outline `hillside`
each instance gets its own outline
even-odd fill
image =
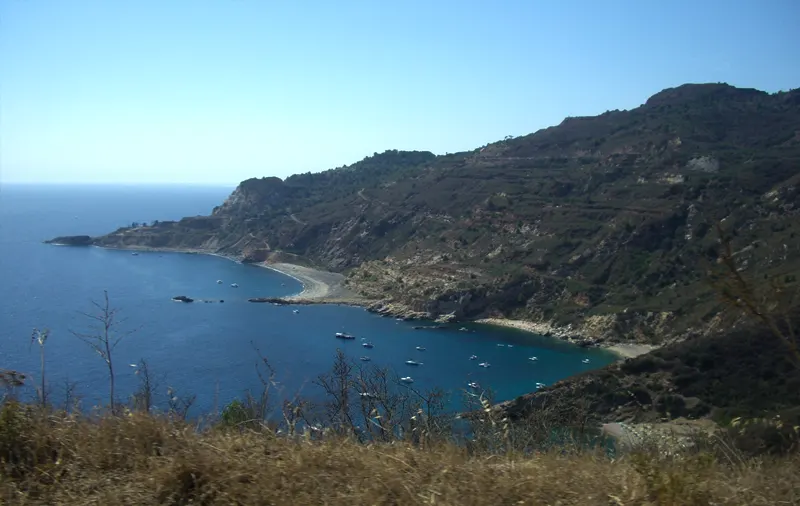
[[[560,125],[463,153],[441,156],[425,152],[386,151],[350,165],[316,174],[299,174],[283,180],[273,177],[245,180],[211,215],[124,229],[91,240],[93,244],[116,247],[137,246],[212,251],[260,262],[276,251],[291,254],[323,268],[348,274],[347,285],[369,298],[391,306],[391,312],[467,319],[496,316],[545,322],[568,327],[570,333],[594,338],[659,343],[692,330],[718,327],[719,302],[706,283],[704,269],[716,259],[717,239],[714,226],[719,220],[732,235],[737,258],[754,279],[789,275],[800,270],[800,237],[797,233],[800,174],[800,90],[775,94],[717,84],[690,84],[659,92],[637,109],[566,119]]]
[[[648,354],[569,378],[538,391],[498,405],[496,409],[516,421],[524,422],[539,413],[544,406],[582,404],[595,423],[610,422],[651,423],[680,418],[710,418],[725,426],[734,418],[754,419],[779,415],[790,433],[800,422],[800,369],[785,345],[769,329],[759,325],[749,325],[708,337],[669,344]],[[796,313],[791,321],[794,328],[800,325],[800,313]],[[788,327],[781,323],[783,335],[789,335]],[[780,438],[773,438],[772,444],[780,446]]]

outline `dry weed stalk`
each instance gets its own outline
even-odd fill
[[[98,312],[97,314],[81,312],[83,316],[99,324],[99,329],[93,333],[79,333],[72,330],[72,334],[80,339],[94,350],[103,360],[107,366],[109,381],[109,405],[111,412],[115,414],[115,377],[113,359],[113,351],[120,342],[133,332],[118,333],[118,327],[126,321],[118,319],[118,309],[110,307],[108,292],[104,290],[104,299],[102,304],[94,301],[91,302]]]
[[[47,329],[40,330],[35,328],[32,333],[31,338],[31,346],[35,343],[39,346],[40,354],[40,385],[38,393],[41,406],[43,408],[47,406],[46,374],[45,365],[45,344],[51,332]]]

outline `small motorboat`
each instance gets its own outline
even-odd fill
[[[476,360],[478,358],[477,355],[471,355],[469,358],[469,360]]]
[[[299,314],[299,310],[298,309],[294,309],[296,310],[293,310],[294,315],[295,314]]]
[[[223,281],[221,280],[217,280],[216,283],[219,284],[223,284]]]
[[[509,348],[513,348],[513,345],[512,344],[508,344],[507,347]]]
[[[131,363],[131,364],[128,365],[133,368],[137,368],[139,366],[136,364]]]
[[[529,361],[538,361],[538,357],[534,356],[528,358]]]
[[[468,387],[472,389],[479,389],[480,387],[480,385],[476,382],[470,382],[469,384],[468,382]]]
[[[368,348],[369,349],[374,348],[374,344],[370,342],[365,342],[361,344],[364,348]]]
[[[378,396],[374,393],[366,392],[360,392],[359,395],[360,397],[365,398],[375,398]]]
[[[469,332],[469,328],[468,330],[466,327],[462,327],[457,330],[464,332]]]
[[[238,288],[240,286],[236,283],[232,283],[230,286],[234,288]]]
[[[586,364],[590,363],[590,360],[587,358],[586,358],[582,360],[582,363]]]
[[[500,347],[504,347],[505,345],[506,344],[502,344],[498,343],[496,346]]]
[[[335,337],[341,339],[350,340],[355,339],[355,337],[351,335],[345,333],[337,332],[336,334],[335,332]]]
[[[414,380],[409,376],[405,377],[401,377],[400,380],[401,382],[406,383],[413,383]]]
[[[422,365],[422,363],[414,361],[415,360],[407,360],[405,363],[408,365],[413,366],[417,366]]]
[[[542,388],[546,386],[544,383],[537,382],[535,385],[537,389]]]
[[[359,360],[367,362],[372,360],[371,359],[371,358],[367,356],[363,356],[359,358],[361,359]]]
[[[417,346],[416,349],[416,350],[421,351],[425,351],[426,349],[426,348],[421,346]]]
[[[488,362],[484,362],[477,364],[481,367],[487,368],[491,366]]]
[[[131,255],[133,256],[137,256],[140,254],[137,252],[132,252]]]

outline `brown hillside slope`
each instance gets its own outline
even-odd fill
[[[121,230],[92,240],[99,245],[167,247],[263,257],[271,251],[282,251],[306,258],[320,267],[347,273],[350,287],[371,298],[435,317],[446,313],[462,319],[497,316],[570,324],[575,333],[610,339],[659,343],[694,329],[713,328],[720,305],[704,281],[703,266],[716,258],[714,224],[721,220],[733,234],[738,257],[754,277],[789,276],[800,269],[800,235],[797,230],[800,195],[800,91],[772,94],[720,84],[684,85],[658,93],[637,109],[564,120],[561,124],[523,137],[505,140],[471,152],[442,156],[421,152],[386,151],[352,165],[320,173],[246,180],[210,216]]]

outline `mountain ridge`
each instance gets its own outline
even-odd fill
[[[656,93],[638,108],[573,118],[525,136],[505,139],[468,152],[437,156],[429,152],[387,150],[350,165],[313,174],[247,179],[209,216],[121,229],[91,241],[102,246],[190,249],[230,255],[252,262],[264,261],[277,251],[299,256],[321,268],[347,274],[347,287],[376,302],[375,308],[406,316],[449,319],[508,318],[541,322],[592,339],[658,344],[722,327],[721,304],[705,281],[704,270],[714,262],[718,246],[713,227],[721,221],[730,232],[741,259],[756,278],[800,269],[800,246],[793,221],[798,216],[800,172],[800,90],[771,94],[718,84],[686,84]]]

